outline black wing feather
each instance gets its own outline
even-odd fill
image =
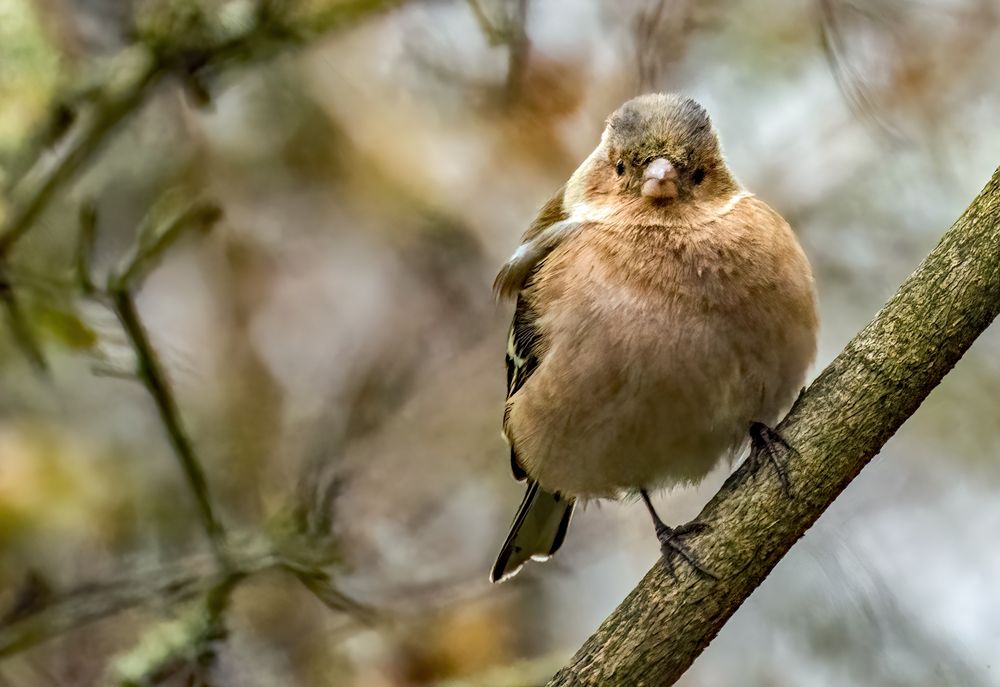
[[[523,297],[518,297],[513,320],[510,329],[506,359],[507,367],[508,399],[512,397],[523,385],[536,368],[539,362],[538,350],[540,341],[540,336],[535,324],[535,314],[533,310]]]
[[[511,469],[516,480],[523,481],[528,475],[517,459],[513,438],[507,428],[510,408],[509,400],[524,384],[537,367],[539,363],[540,334],[535,324],[535,313],[528,302],[523,296],[518,296],[515,312],[509,333],[506,359],[507,373],[507,395],[508,403],[505,408],[503,423],[505,433],[511,445]]]

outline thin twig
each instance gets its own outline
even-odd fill
[[[76,252],[75,276],[79,287],[84,296],[92,296],[98,291],[93,279],[91,263],[96,238],[97,224],[97,213],[96,208],[92,201],[88,200],[82,203],[79,214],[79,237]]]
[[[225,622],[225,613],[229,606],[233,592],[243,578],[240,574],[229,574],[210,587],[199,601],[178,619],[164,621],[145,633],[139,644],[114,660],[109,671],[111,680],[123,687],[148,687],[162,683],[187,670],[198,680],[187,684],[205,684],[201,678],[215,661],[218,646],[228,634]]]
[[[467,3],[483,35],[491,46],[499,46],[509,42],[510,34],[508,27],[499,27],[489,18],[478,0],[467,0]]]
[[[20,180],[11,193],[11,207],[8,218],[0,229],[0,261],[6,258],[15,243],[24,236],[59,188],[69,181],[75,174],[107,140],[109,132],[144,101],[161,72],[158,63],[146,51],[135,51],[124,54],[122,71],[126,71],[125,83],[109,86],[89,111],[81,115],[73,128],[50,155],[42,155],[32,169]]]
[[[48,366],[39,344],[22,309],[20,301],[14,291],[2,262],[0,262],[0,301],[5,312],[5,316],[16,346],[40,374],[46,375],[48,371]]]
[[[213,225],[222,214],[216,206],[206,203],[196,203],[170,220],[145,247],[137,247],[127,257],[119,271],[109,275],[107,294],[136,355],[138,377],[150,393],[196,503],[203,527],[221,564],[226,566],[225,532],[214,511],[203,467],[183,426],[177,402],[167,380],[166,374],[137,310],[133,293],[158,258],[188,229],[205,230]],[[87,260],[80,260],[81,265],[87,265]]]
[[[202,597],[207,617],[216,628],[221,623],[232,592],[245,580],[266,571],[282,570],[298,578],[328,606],[362,624],[369,624],[378,617],[375,611],[338,590],[323,571],[324,561],[312,554],[308,547],[294,554],[270,538],[236,537],[237,543],[230,548],[226,567],[220,566],[218,560],[201,555],[162,567],[123,575],[113,580],[83,585],[64,593],[47,591],[40,601],[16,613],[7,612],[5,620],[0,620],[0,658],[18,653],[69,631],[133,608],[176,604]]]
[[[203,557],[158,569],[126,575],[116,580],[82,586],[68,593],[57,595],[56,600],[12,622],[0,624],[0,657],[10,656],[73,629],[132,608],[168,602],[181,602],[209,592],[213,588],[236,576],[240,578],[276,567],[280,563],[270,550],[258,541],[253,541],[230,555],[231,568],[223,571],[216,565],[206,566]]]
[[[114,276],[109,282],[109,291],[113,293],[133,287],[142,282],[168,249],[185,233],[191,231],[206,232],[222,217],[221,209],[213,203],[205,201],[195,203],[169,220],[164,226],[151,228],[152,236],[146,241],[142,231],[138,240],[123,259]]]
[[[177,403],[167,382],[165,373],[138,314],[132,294],[126,288],[111,294],[115,310],[136,353],[138,361],[138,376],[152,396],[171,444],[180,462],[186,479],[195,499],[203,526],[219,556],[224,557],[224,532],[213,510],[203,469],[195,453],[193,446],[182,425]]]
[[[514,0],[514,11],[510,21],[508,33],[508,65],[506,77],[506,96],[508,103],[514,103],[520,98],[531,47],[527,32],[528,0]]]
[[[869,124],[875,132],[886,136],[891,140],[901,140],[902,136],[896,127],[884,117],[862,73],[850,63],[844,30],[837,6],[843,4],[838,0],[818,0],[818,9],[823,51],[837,87],[851,111],[863,121]],[[849,5],[848,9],[856,11],[869,21],[873,20],[874,14],[865,8]]]

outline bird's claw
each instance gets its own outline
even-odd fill
[[[661,559],[665,569],[675,581],[677,577],[674,562],[678,557],[682,558],[700,575],[714,580],[718,579],[717,575],[703,566],[681,541],[687,535],[694,534],[708,529],[708,525],[696,520],[674,528],[664,525],[655,527],[661,551]]]
[[[753,422],[750,427],[751,449],[747,461],[749,465],[749,474],[756,474],[766,464],[772,465],[776,472],[783,491],[788,498],[793,498],[788,470],[788,457],[798,452],[775,430],[760,422]]]

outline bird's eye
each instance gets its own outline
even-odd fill
[[[705,176],[705,172],[703,168],[698,168],[693,172],[692,179],[692,184],[696,185],[700,184],[703,180]]]
[[[625,165],[622,160],[618,160],[615,167],[616,173],[620,176],[624,174],[625,170]]]

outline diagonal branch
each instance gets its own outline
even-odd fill
[[[5,312],[6,321],[16,346],[38,372],[44,375],[48,374],[48,365],[39,343],[35,338],[31,330],[20,301],[11,284],[2,264],[0,262],[0,304]]]
[[[145,51],[128,51],[120,56],[114,79],[95,99],[93,105],[66,134],[53,151],[40,156],[33,167],[19,180],[10,193],[10,208],[6,220],[0,228],[0,261],[6,258],[16,242],[25,235],[59,189],[68,183],[108,138],[112,129],[143,102],[160,75],[160,66]]]
[[[109,277],[107,294],[136,355],[139,379],[150,393],[198,508],[200,519],[220,562],[226,564],[225,533],[214,512],[203,468],[181,421],[179,408],[162,365],[137,311],[133,293],[147,272],[168,247],[177,240],[183,231],[191,229],[206,230],[217,221],[221,213],[216,206],[204,203],[195,205],[174,217],[155,233],[155,237],[145,245],[140,245],[128,256],[118,271]]]
[[[789,475],[796,487],[795,498],[786,498],[775,472],[763,472],[739,484],[749,466],[742,466],[697,517],[711,529],[686,540],[695,556],[720,576],[716,581],[683,570],[675,582],[656,565],[548,685],[673,685],[768,573],[916,409],[1000,312],[1000,167],[985,188],[868,326],[860,332],[801,396],[778,429],[799,454],[789,456]]]

